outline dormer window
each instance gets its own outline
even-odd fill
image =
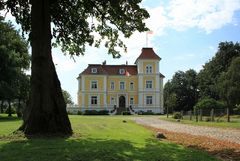
[[[97,73],[97,68],[91,68],[91,73]]]
[[[125,70],[123,69],[119,69],[119,74],[125,74]]]

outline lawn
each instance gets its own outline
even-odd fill
[[[192,120],[189,120],[189,118],[185,118],[179,122],[179,123],[195,125],[204,126],[216,127],[227,128],[231,128],[240,129],[240,116],[238,115],[234,115],[236,116],[231,116],[231,121],[229,122],[224,121],[216,122],[218,121],[212,122],[200,121],[196,122],[195,118],[193,116]],[[168,119],[166,115],[163,115],[159,117],[160,119],[170,121],[177,122],[176,119],[172,118],[172,117],[173,116],[169,115]],[[203,119],[204,121],[204,118]]]
[[[218,160],[205,152],[185,147],[162,140],[158,140],[154,138],[154,134],[152,131],[148,130],[141,126],[134,123],[130,120],[130,116],[70,116],[71,123],[74,131],[74,136],[67,138],[49,138],[45,137],[28,139],[18,134],[11,134],[14,130],[18,128],[22,121],[14,117],[10,119],[5,116],[0,116],[0,161],[9,161],[13,160],[20,161],[66,161],[131,161],[135,160],[144,161],[201,161],[213,161]],[[126,119],[126,123],[122,121]]]

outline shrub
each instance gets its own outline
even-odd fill
[[[181,113],[180,112],[177,112],[173,113],[173,118],[176,119],[181,119],[182,117]]]
[[[98,110],[98,115],[109,115],[109,111],[107,110],[100,110],[99,112]]]
[[[194,109],[198,110],[199,109],[224,109],[225,107],[225,105],[221,102],[211,98],[205,98],[201,100],[194,106]]]
[[[139,112],[138,110],[138,115],[153,115],[155,114],[151,111],[153,110],[149,110],[145,112],[145,111],[140,110]]]
[[[98,111],[94,110],[85,110],[84,115],[98,115]]]
[[[98,111],[94,110],[85,110],[84,115],[108,115],[109,113],[109,111],[107,110],[102,110]]]
[[[82,111],[78,111],[77,114],[78,115],[82,115],[83,114]]]
[[[132,114],[128,111],[124,111],[123,110],[122,115],[130,115]]]

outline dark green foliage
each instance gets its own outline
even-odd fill
[[[179,112],[174,112],[172,117],[175,119],[181,119],[182,118],[182,114]]]
[[[195,71],[192,69],[189,70],[185,72],[181,71],[176,72],[171,80],[166,83],[164,87],[164,94],[165,106],[171,111],[175,110],[176,111],[185,110],[185,111],[193,109],[193,107],[195,104],[198,98],[197,83],[196,79],[197,75],[196,71]]]
[[[28,69],[30,65],[30,57],[28,53],[28,43],[20,36],[18,32],[14,29],[12,24],[8,22],[8,23],[4,22],[2,17],[0,17],[0,100],[5,101],[3,100],[13,102],[11,101],[16,100],[25,102],[28,100],[29,92],[29,76],[27,76],[23,71]]]
[[[240,104],[240,71],[239,73],[240,65],[240,56],[232,60],[232,61],[229,68],[228,68],[227,72],[223,72],[220,77],[218,83],[218,90],[220,94],[220,97],[225,101],[229,108],[230,107],[232,110],[236,105]]]
[[[75,103],[73,103],[71,95],[65,90],[62,90],[62,93],[66,104],[74,105],[73,104]]]
[[[128,111],[124,111],[123,110],[122,115],[130,115],[132,114]]]
[[[198,75],[198,79],[200,94],[201,97],[208,97],[216,99],[219,99],[220,97],[217,85],[218,81],[218,80],[222,74],[222,73],[227,72],[228,69],[233,59],[240,56],[240,45],[239,43],[227,42],[221,42],[219,45],[218,50],[215,56],[208,62],[204,65],[202,70],[200,71]]]
[[[84,115],[109,115],[109,111],[107,110],[99,110],[101,111],[93,110],[85,110]]]
[[[154,115],[154,113],[150,110],[146,111],[146,112],[141,110],[139,112],[138,110],[138,115]]]
[[[71,55],[83,55],[85,51],[85,47],[88,45],[92,46],[99,47],[102,41],[106,39],[104,46],[108,49],[108,53],[113,55],[113,57],[120,57],[120,53],[115,49],[118,47],[126,49],[126,47],[120,39],[119,36],[119,32],[123,33],[124,37],[130,37],[134,31],[148,31],[143,20],[149,17],[148,13],[145,9],[141,8],[139,4],[142,0],[130,1],[114,1],[110,0],[106,1],[98,0],[85,0],[81,1],[77,0],[65,1],[55,0],[50,2],[50,10],[51,20],[54,26],[52,34],[56,41],[52,44],[55,46],[60,46],[63,52],[68,53]],[[10,10],[14,17],[16,17],[17,22],[21,24],[23,31],[30,32],[32,28],[31,23],[31,1],[27,0],[7,0],[6,3],[0,1],[0,6],[2,5]],[[97,33],[100,36],[93,36]]]
[[[225,107],[225,105],[223,103],[212,98],[203,98],[205,99],[201,99],[194,107],[194,109],[224,109]]]
[[[78,115],[83,115],[83,112],[82,111],[78,111],[77,114]]]

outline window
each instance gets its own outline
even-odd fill
[[[132,81],[130,84],[130,90],[133,90],[134,89],[134,85]]]
[[[147,89],[151,89],[152,87],[152,81],[148,80],[146,82],[146,87]]]
[[[134,98],[132,96],[130,99],[130,105],[133,105],[134,103]]]
[[[91,105],[97,105],[97,96],[91,96]]]
[[[114,90],[114,82],[111,82],[110,86],[111,90]]]
[[[146,104],[148,105],[152,105],[152,96],[146,96]]]
[[[148,74],[152,73],[152,66],[151,65],[147,65],[146,68],[146,73]]]
[[[111,105],[115,105],[115,101],[114,97],[111,97],[111,102],[110,103]]]
[[[125,82],[120,82],[120,90],[124,90],[125,88]]]
[[[97,68],[91,68],[91,73],[97,73]]]
[[[124,74],[125,72],[125,70],[123,69],[119,69],[119,74]]]
[[[97,89],[97,81],[92,81],[91,84],[91,89]]]

